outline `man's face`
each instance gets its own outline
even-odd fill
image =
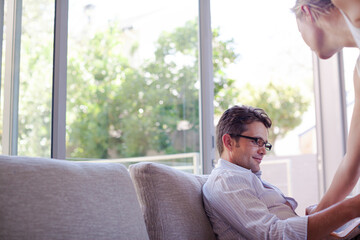
[[[234,146],[235,146],[230,153],[229,161],[235,164],[250,170],[253,172],[258,172],[260,169],[260,164],[263,157],[266,153],[265,145],[261,147],[258,146],[255,141],[247,138],[240,137],[238,140],[232,139]],[[263,123],[257,121],[247,125],[247,130],[240,134],[249,137],[260,138],[265,141],[269,140],[268,139],[268,132],[266,128]]]

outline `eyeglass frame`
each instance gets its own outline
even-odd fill
[[[229,134],[232,138],[235,137],[241,137],[255,141],[255,143],[256,143],[258,147],[263,147],[265,145],[266,152],[267,151],[271,151],[272,145],[272,144],[267,141],[266,142],[261,138],[252,137],[239,134]],[[259,139],[260,140],[264,143],[263,144],[259,143]]]

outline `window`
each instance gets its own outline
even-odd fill
[[[3,137],[6,136],[5,144],[10,145],[2,150],[14,154],[33,156],[50,156],[51,111],[51,105],[53,42],[54,10],[54,1],[44,0],[35,3],[35,1],[22,1],[22,7],[19,2],[11,1],[8,2],[6,25],[7,34],[6,49],[4,96],[4,110],[3,123],[6,122],[6,125],[3,124]]]
[[[315,117],[312,59],[311,51],[304,43],[298,30],[294,14],[290,10],[293,3],[263,1],[211,0],[212,26],[214,33],[229,41],[231,52],[235,53],[236,57],[233,61],[227,54],[229,63],[225,71],[216,72],[216,66],[219,62],[214,61],[214,78],[215,84],[227,78],[228,84],[232,84],[231,88],[221,90],[221,94],[229,100],[228,105],[243,104],[263,108],[274,122],[270,130],[269,141],[275,146],[262,163],[263,178],[279,187],[285,194],[295,197],[299,203],[298,213],[303,216],[305,207],[317,202],[318,198]],[[227,106],[221,105],[222,99],[215,108],[216,120]],[[307,180],[304,184],[304,174]]]
[[[52,81],[53,59],[54,11],[54,1],[45,0],[33,2],[35,1],[24,0],[22,10],[22,27],[21,40],[20,63],[19,105],[18,138],[18,154],[30,156],[50,156],[51,122]]]
[[[198,40],[198,3],[193,1],[166,1],[162,0],[152,1],[70,1],[69,8],[68,56],[66,127],[67,131],[66,158],[77,160],[84,159],[116,159],[125,164],[143,160],[150,160],[150,158],[132,158],[145,156],[174,155],[161,162],[180,167],[184,169],[193,167],[199,153],[199,111]],[[178,154],[184,154],[185,158],[179,158]]]
[[[199,172],[199,163],[210,166],[205,172],[210,172],[213,153],[206,155],[214,144],[213,131],[216,120],[227,107],[234,104],[250,104],[265,108],[275,122],[279,123],[285,115],[284,109],[296,118],[290,126],[276,125],[270,139],[274,143],[274,152],[264,162],[264,167],[270,168],[271,177],[276,175],[279,169],[286,174],[270,181],[280,186],[284,192],[294,196],[305,206],[318,200],[301,198],[306,187],[307,196],[316,196],[319,191],[316,187],[317,172],[331,172],[334,168],[322,170],[318,167],[316,145],[324,144],[323,162],[332,157],[331,144],[322,143],[330,138],[316,140],[315,133],[313,85],[313,69],[318,80],[327,78],[325,71],[341,68],[329,61],[325,66],[316,61],[312,70],[311,53],[302,40],[296,26],[295,18],[290,11],[290,5],[264,1],[254,3],[250,1],[211,0],[211,20],[209,6],[210,0],[169,2],[165,0],[143,1],[109,1],[81,0],[68,2],[47,0],[29,1],[7,0],[4,13],[0,10],[0,19],[5,16],[6,43],[2,52],[1,97],[2,153],[11,155],[48,156],[53,153],[51,147],[63,145],[59,149],[70,160],[84,160],[103,159],[120,161],[125,164],[156,159],[186,171]],[[318,120],[316,132],[324,125],[333,125],[329,117],[329,106],[319,104],[316,113],[328,108],[322,122]],[[67,84],[67,99],[52,95],[52,78],[64,90]],[[337,74],[330,74],[337,79],[331,81],[332,85],[324,84],[322,91],[331,93],[333,89],[342,90],[338,85]],[[300,188],[296,185],[304,176],[308,177],[311,188],[304,185]],[[208,64],[206,69],[198,66],[200,59]],[[57,107],[66,105],[67,112],[56,111]],[[53,113],[53,120],[62,123],[60,128],[50,122]],[[345,118],[341,106],[335,111],[341,113],[340,121]],[[65,55],[60,61],[53,52]],[[340,129],[337,134],[341,140],[344,130]],[[212,23],[213,39],[210,33],[210,19]],[[252,14],[263,17],[261,23],[257,22],[259,18]],[[60,23],[64,28],[53,28]],[[212,47],[203,43],[212,41]],[[335,166],[337,161],[333,161],[328,165]],[[292,102],[279,102],[282,98]],[[54,23],[55,12],[64,14],[57,15]],[[55,92],[60,87],[54,84]],[[59,41],[63,48],[57,48]],[[305,168],[315,170],[309,173]],[[68,35],[58,29],[66,30]],[[63,135],[63,139],[54,135]],[[271,104],[272,108],[264,107]],[[213,60],[211,64],[211,49]]]

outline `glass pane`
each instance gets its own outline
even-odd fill
[[[68,72],[67,91],[67,158],[75,160],[86,159],[116,159],[120,162],[127,164],[143,160],[152,160],[152,158],[134,159],[128,158],[170,155],[161,162],[193,171],[193,166],[199,152],[199,107],[198,97],[199,93],[198,68],[198,27],[197,20],[198,10],[197,1],[168,1],[164,0],[148,1],[143,0],[125,1],[114,1],[106,0],[100,1],[78,0],[69,2]],[[191,153],[183,158],[182,153]]]
[[[312,53],[303,41],[297,27],[295,16],[290,12],[293,2],[260,0],[256,1],[233,0],[211,0],[211,9],[213,32],[219,34],[219,38],[228,40],[226,50],[235,54],[237,58],[221,57],[226,65],[226,70],[219,71],[217,65],[221,59],[217,60],[214,57],[214,75],[217,82],[225,81],[232,87],[221,90],[223,98],[216,99],[215,114],[215,119],[218,119],[223,111],[234,104],[243,104],[263,108],[273,121],[273,125],[269,132],[269,140],[274,146],[262,163],[263,177],[280,188],[287,195],[293,196],[299,203],[298,214],[304,215],[304,208],[318,201],[315,118],[312,63]],[[214,56],[218,55],[214,48]],[[225,52],[219,50],[219,55]]]
[[[54,23],[54,8],[55,4],[53,0],[39,0],[35,1],[29,0],[23,0],[22,6],[22,33],[21,37],[20,70],[19,105],[18,125],[19,129],[18,142],[18,155],[35,156],[50,156],[51,146],[51,115],[52,93],[53,45]]]

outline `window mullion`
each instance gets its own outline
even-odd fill
[[[214,108],[213,104],[214,98],[213,66],[212,59],[212,33],[211,28],[210,5],[210,0],[199,0],[199,56],[200,62],[200,97],[199,101],[200,117],[200,147],[202,167],[203,173],[207,174],[210,173],[213,168],[213,164],[215,157],[214,120]]]
[[[8,2],[6,45],[6,55],[4,87],[4,100],[3,123],[3,133],[2,140],[3,154],[8,155],[17,155],[18,124],[18,113],[19,91],[19,81],[20,59],[21,28],[22,10],[22,0],[14,0]]]
[[[4,7],[5,3],[4,5],[5,0],[0,0],[0,46],[2,46],[3,46],[3,40],[4,22],[4,15],[5,17]],[[0,52],[0,66],[2,66],[2,62],[3,48],[1,47]],[[2,68],[0,68],[0,93],[1,91],[1,84]]]
[[[54,66],[53,73],[52,116],[51,153],[51,158],[66,159],[66,103],[67,59],[68,12],[68,0],[55,0],[55,20],[54,43],[54,58],[53,62]]]

